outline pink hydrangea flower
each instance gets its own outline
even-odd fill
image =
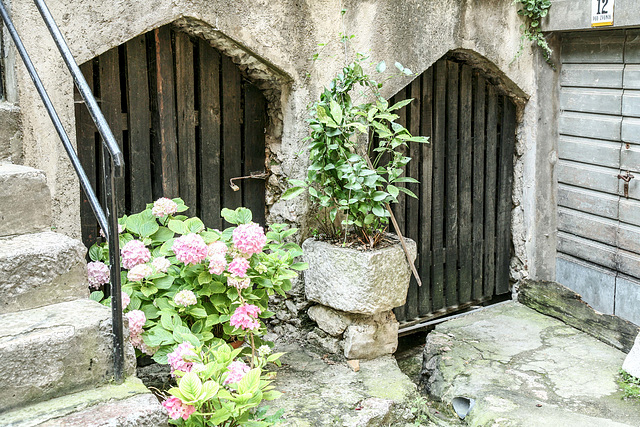
[[[130,303],[130,297],[126,292],[122,292],[121,295],[122,307],[123,311]]]
[[[173,201],[167,198],[163,197],[154,202],[152,210],[152,214],[157,217],[162,217],[168,215],[172,215],[176,213],[178,205]]]
[[[149,265],[145,264],[140,264],[133,267],[127,274],[127,279],[132,282],[138,282],[149,276],[153,273],[152,269]]]
[[[118,224],[118,234],[123,234],[121,233],[125,230],[125,226],[121,224]],[[106,235],[102,229],[101,228],[99,233],[101,237],[106,238]]]
[[[157,271],[159,272],[166,273],[168,269],[171,265],[171,263],[167,258],[163,257],[158,257],[154,259],[153,258],[152,264],[151,262],[153,268]]]
[[[129,330],[131,335],[138,335],[142,333],[143,327],[146,322],[146,317],[143,311],[139,310],[132,310],[126,314],[129,324]]]
[[[227,266],[227,262],[225,256],[221,254],[214,256],[210,258],[209,267],[209,271],[211,274],[220,275],[224,272]]]
[[[246,272],[250,266],[249,261],[243,258],[236,258],[228,265],[228,271],[234,275],[238,277],[243,278],[246,274]]]
[[[208,254],[208,248],[203,239],[200,235],[193,233],[181,236],[174,241],[172,248],[178,260],[187,265],[196,265],[205,259]]]
[[[182,290],[174,296],[174,300],[175,304],[181,306],[185,307],[197,304],[197,300],[196,296],[193,291],[189,290]]]
[[[193,362],[183,360],[185,356],[195,356],[194,347],[191,343],[185,341],[181,344],[172,352],[167,355],[169,365],[170,364],[172,376],[175,376],[173,372],[177,371],[186,372],[184,373],[190,372],[193,366]]]
[[[139,333],[134,335],[130,335],[130,342],[132,343],[133,347],[150,356],[154,355],[158,348],[156,347],[150,347],[145,344],[142,337]]]
[[[224,381],[225,385],[233,383],[239,383],[242,379],[251,368],[243,362],[239,361],[231,362],[227,368],[230,371],[227,377]]]
[[[220,241],[216,241],[214,242],[209,244],[208,247],[208,258],[212,258],[218,255],[224,255],[227,253],[228,249],[227,245],[224,242]]]
[[[110,273],[109,268],[105,263],[98,261],[93,262],[88,262],[87,267],[88,279],[90,287],[95,289],[99,288],[103,284],[109,283],[110,279]]]
[[[121,250],[122,260],[122,266],[126,269],[131,269],[137,265],[146,263],[150,260],[151,256],[149,249],[145,246],[143,242],[138,240],[132,240],[127,243],[124,246]]]
[[[260,323],[257,319],[258,315],[261,313],[261,309],[255,305],[249,304],[243,304],[237,308],[233,314],[230,319],[230,324],[235,327],[240,328],[244,330],[256,330],[260,328]]]
[[[229,286],[234,287],[240,290],[248,288],[251,284],[251,279],[248,277],[241,279],[234,276],[230,276],[227,280],[228,287]]]
[[[242,252],[248,254],[260,253],[266,243],[266,237],[263,228],[257,224],[253,223],[241,224],[233,231],[233,242],[236,248]]]
[[[170,397],[162,403],[163,407],[167,410],[168,414],[171,419],[177,419],[181,418],[186,421],[190,415],[194,413],[196,409],[195,406],[186,404],[176,397]]]

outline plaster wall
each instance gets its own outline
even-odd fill
[[[526,45],[521,56],[513,61],[519,46],[521,21],[511,0],[447,0],[437,1],[411,0],[341,0],[154,0],[144,1],[116,0],[48,0],[49,7],[78,62],[82,63],[138,35],[177,20],[182,27],[202,35],[230,56],[251,76],[264,82],[263,88],[272,104],[270,128],[268,132],[268,166],[271,173],[267,198],[270,219],[305,225],[307,208],[302,198],[285,203],[277,198],[285,186],[284,177],[302,177],[307,169],[302,140],[306,135],[306,107],[345,62],[345,48],[337,41],[339,33],[355,34],[347,49],[347,59],[356,51],[369,53],[373,61],[400,62],[419,75],[448,51],[459,50],[500,79],[518,104],[519,122],[513,195],[513,229],[515,256],[512,260],[512,278],[518,280],[532,272],[541,252],[555,251],[555,247],[547,240],[542,250],[539,244],[548,224],[539,221],[539,213],[556,205],[545,198],[538,200],[537,195],[541,189],[536,179],[549,180],[548,152],[537,148],[541,136],[537,133],[539,111],[536,69],[545,67],[537,52]],[[15,87],[22,114],[24,138],[24,163],[45,170],[53,197],[53,222],[57,229],[73,237],[80,237],[78,182],[23,65],[17,62]],[[11,6],[14,20],[72,140],[75,134],[72,78],[62,63],[33,3],[28,0],[13,0]],[[390,96],[412,80],[408,77],[391,80],[384,88],[384,94]],[[322,60],[313,62],[310,57],[320,50],[318,43],[329,43],[322,51]],[[538,279],[555,277],[545,270]],[[348,10],[342,20],[340,10]]]

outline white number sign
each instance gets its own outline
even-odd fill
[[[591,18],[591,27],[609,26],[613,26],[614,14],[614,0],[591,0],[592,5]]]

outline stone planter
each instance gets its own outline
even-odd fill
[[[307,299],[338,310],[350,313],[373,315],[388,311],[405,304],[411,271],[401,244],[397,243],[381,249],[366,251],[340,247],[311,238],[302,243],[304,261],[309,264],[309,269],[305,273],[305,291]],[[417,255],[417,246],[415,242],[405,238],[413,263]]]
[[[311,342],[322,346],[326,351],[333,352],[343,351],[346,359],[369,359],[393,353],[397,349],[398,335],[398,324],[391,309],[405,304],[411,273],[405,254],[399,241],[395,244],[378,250],[364,251],[336,246],[329,243],[308,238],[303,244],[304,261],[309,264],[309,268],[305,273],[305,291],[307,299],[320,304],[309,308],[308,316],[318,324],[318,329],[309,334],[308,338]],[[413,262],[416,257],[417,247],[414,241],[405,239]]]

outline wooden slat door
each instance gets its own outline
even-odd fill
[[[117,183],[119,215],[137,212],[159,197],[182,197],[190,208],[187,214],[200,216],[208,227],[220,228],[225,226],[219,215],[222,208],[250,207],[254,214],[254,221],[265,223],[264,180],[252,179],[235,181],[241,190],[233,191],[228,183],[231,178],[265,172],[265,135],[267,102],[261,91],[244,78],[236,65],[202,39],[195,38],[165,25],[98,56],[80,67],[98,99],[116,138],[124,152],[126,163],[125,177]],[[94,186],[101,181],[102,167],[99,137],[80,98],[76,95],[76,123],[78,152],[82,163]],[[87,201],[81,197],[82,236],[86,245],[92,244],[98,236],[98,227]],[[98,188],[98,193],[102,199],[102,190]]]
[[[496,296],[510,292],[509,277],[509,264],[511,253],[511,199],[516,118],[515,105],[482,72],[452,58],[442,58],[390,100],[394,103],[409,98],[415,98],[411,105],[400,111],[400,121],[413,133],[430,137],[431,144],[412,145],[408,151],[412,159],[405,174],[420,180],[420,184],[413,184],[410,189],[420,196],[419,201],[408,197],[393,207],[402,231],[418,243],[418,266],[423,286],[411,281],[406,304],[394,311],[403,328],[426,319],[444,315],[478,302],[490,300]]]

